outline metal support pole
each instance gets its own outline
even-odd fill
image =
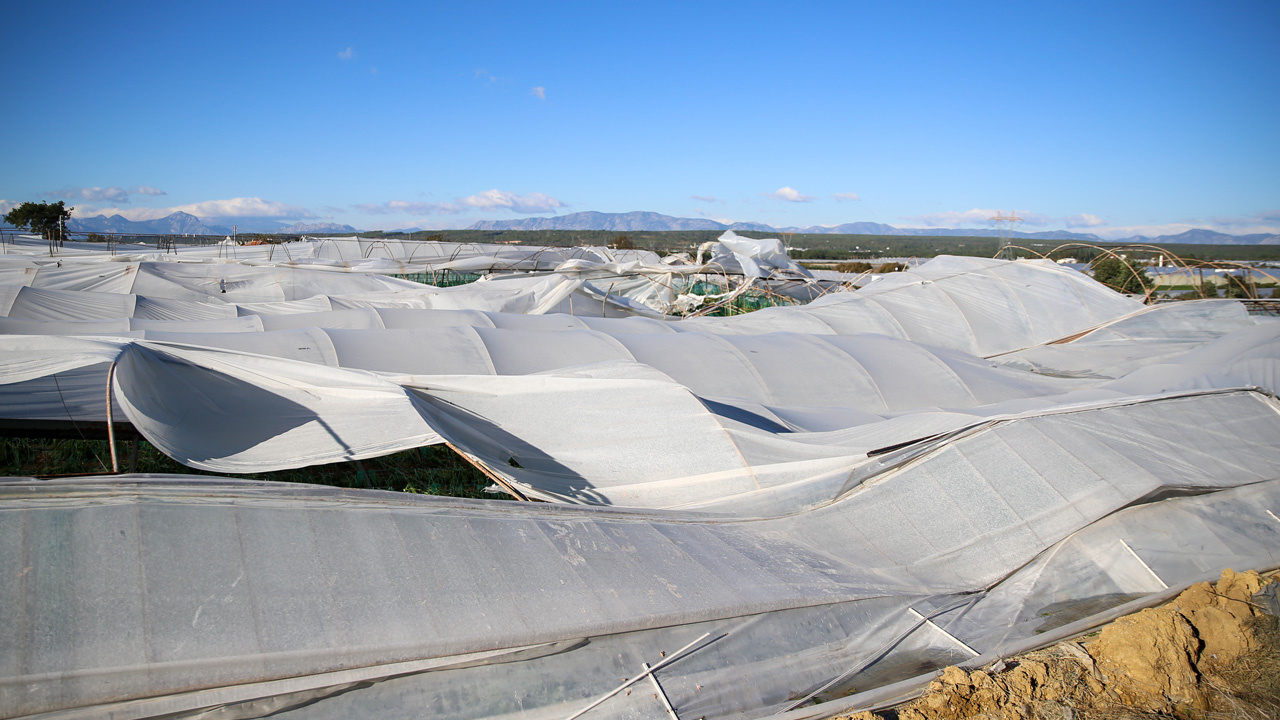
[[[113,403],[112,390],[113,380],[117,364],[113,361],[109,367],[106,386],[106,416],[109,451],[113,474],[119,474],[119,468],[115,445],[113,417]]]
[[[670,703],[668,698],[656,677],[651,671],[650,665],[646,662],[641,665],[646,672],[649,672],[648,677],[657,692],[655,696],[660,699],[666,710],[675,720],[679,720],[678,715]]]
[[[688,651],[703,640],[709,637],[711,633],[704,633],[703,635],[652,667],[646,670],[640,676],[626,680],[619,686],[604,695],[589,705],[570,716],[565,720],[575,720],[623,690],[646,677],[651,676],[653,672],[683,656]]]
[[[1120,544],[1152,577],[1158,583],[1165,589],[1169,587],[1149,565],[1131,548],[1125,540],[1121,539]]]
[[[133,473],[137,471],[137,467],[139,455],[139,448],[140,442],[139,438],[135,436],[132,440],[130,445],[129,468],[128,472]]]

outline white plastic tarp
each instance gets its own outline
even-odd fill
[[[495,312],[494,302],[537,312],[563,288],[593,281],[595,270],[476,283],[455,309],[433,309],[439,289],[334,291],[339,272],[255,276],[191,270],[155,273],[159,295],[60,291],[22,283],[4,293],[12,329],[62,331],[78,321],[124,328],[136,337],[0,337],[0,406],[8,419],[104,419],[107,369],[114,363],[116,410],[162,450],[197,468],[245,472],[367,457],[446,440],[515,489],[555,503],[479,501],[182,476],[0,481],[0,608],[0,687],[0,716],[149,717],[196,714],[306,718],[389,716],[567,718],[651,664],[680,717],[774,715],[813,699],[854,704],[926,682],[934,668],[1032,646],[1099,620],[1109,608],[1216,574],[1224,566],[1270,568],[1280,556],[1280,404],[1280,323],[1259,322],[1228,302],[1150,311],[1076,273],[1049,265],[941,257],[910,273],[883,276],[861,291],[735,318],[672,321]],[[648,689],[602,701],[590,717],[667,717]],[[405,248],[303,245],[315,261],[352,248],[371,264],[393,259]],[[210,282],[241,279],[234,304],[201,294]],[[263,331],[209,332],[244,321],[261,323]]]
[[[765,715],[789,708],[804,694],[828,684],[825,700],[1033,638],[1039,627],[1085,617],[1092,595],[1074,593],[1062,604],[1061,587],[1133,597],[1204,577],[1201,565],[1157,549],[1172,534],[1186,547],[1212,547],[1212,562],[1263,561],[1280,544],[1280,527],[1262,510],[1280,500],[1275,446],[1261,441],[1280,432],[1275,400],[1249,391],[1157,399],[1004,421],[887,458],[866,473],[846,473],[825,504],[780,517],[735,519],[690,513],[466,501],[270,485],[250,486],[163,478],[0,484],[0,508],[22,521],[0,525],[0,593],[22,613],[0,627],[6,645],[23,650],[4,659],[0,696],[12,715],[64,709],[139,718],[229,704],[242,716],[343,717],[428,710],[434,717],[566,717],[707,632],[710,640],[659,674],[670,701],[680,713]],[[645,691],[599,704],[599,717],[662,717],[663,708]],[[1223,424],[1221,433],[1176,435],[1195,417]],[[1121,542],[1135,558],[1113,562]],[[1150,451],[1133,457],[1133,443]]]

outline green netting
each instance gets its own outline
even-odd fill
[[[798,304],[793,300],[777,295],[748,291],[735,298],[729,303],[717,308],[705,315],[724,317],[748,313],[768,307],[791,305]]]
[[[400,277],[407,280],[437,287],[453,287],[468,284],[479,280],[483,275],[476,273],[460,273],[450,270],[406,274]]]

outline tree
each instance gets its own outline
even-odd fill
[[[873,272],[877,274],[882,274],[905,271],[907,266],[903,263],[898,263],[884,263],[874,268]]]
[[[835,271],[843,273],[864,273],[869,272],[873,269],[871,264],[864,261],[856,261],[852,262],[839,263],[835,267]]]
[[[1197,268],[1198,272],[1198,293],[1201,297],[1208,298],[1218,298],[1218,289],[1214,279],[1214,273],[1210,272],[1208,280],[1204,276],[1204,268]]]
[[[1138,294],[1143,294],[1151,287],[1151,283],[1141,268],[1137,267],[1132,261],[1122,259],[1112,256],[1108,256],[1097,262],[1093,268],[1093,277],[1097,281],[1123,293]]]
[[[1227,275],[1227,288],[1224,297],[1236,299],[1251,299],[1253,296],[1247,283],[1247,278],[1243,276],[1237,276]]]
[[[610,246],[612,249],[635,249],[635,245],[631,237],[625,234],[623,235],[618,235]]]
[[[43,203],[25,202],[4,215],[4,221],[12,226],[41,234],[45,240],[54,239],[62,222],[71,217],[71,212],[75,208],[66,208],[62,200],[55,203]]]

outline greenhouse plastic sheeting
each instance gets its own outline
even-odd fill
[[[698,513],[485,502],[200,479],[130,477],[0,485],[0,509],[14,521],[0,525],[5,622],[0,704],[11,717],[60,709],[138,718],[224,705],[241,718],[285,710],[299,718],[431,713],[438,717],[567,717],[707,632],[709,637],[657,673],[676,711],[694,716],[764,715],[789,708],[801,694],[827,687],[819,699],[908,678],[1088,614],[1088,602],[1197,580],[1218,563],[1265,565],[1280,545],[1280,525],[1265,512],[1280,503],[1279,411],[1273,398],[1248,391],[1216,392],[1108,404],[988,422],[956,435],[898,451],[824,483],[828,500],[799,512],[743,519]],[[647,689],[600,703],[591,717],[662,717],[665,711]],[[1177,547],[1210,549],[1187,558]]]
[[[1280,320],[1250,316],[1242,304],[1229,300],[1193,300],[1149,306],[1136,313],[1105,324],[1070,342],[1037,346],[1000,356],[996,359],[1004,365],[1026,369],[1042,374],[1064,376],[1119,377],[1143,365],[1184,354],[1232,331]]]
[[[411,398],[398,387],[363,374],[304,363],[288,363],[284,373],[277,372],[285,364],[276,359],[135,343],[125,346],[117,362],[116,395],[135,428],[154,445],[189,467],[244,473],[374,457],[439,441],[435,433],[422,421]]]
[[[1001,354],[1064,338],[1142,310],[1144,306],[1074,271],[1046,262],[987,260],[946,256],[934,259],[909,272],[884,274],[860,291],[827,294],[804,306],[777,307],[729,318],[695,318],[675,323],[678,329],[727,334],[755,334],[777,331],[846,335],[876,333],[985,356]],[[540,314],[559,312],[588,316],[659,315],[642,304],[617,296],[611,302],[607,284],[592,285],[581,273],[506,276],[454,288],[432,288],[393,279],[290,269],[171,263],[142,263],[132,295],[92,294],[27,287],[19,288],[7,316],[56,321],[95,320],[133,316],[140,298],[195,301],[202,305],[225,302],[246,303],[243,314],[252,314],[257,302],[300,301],[319,296],[359,298],[373,296],[367,306],[375,306],[379,300],[396,307],[412,301],[426,307]],[[203,307],[192,307],[198,319],[208,319]]]
[[[877,414],[931,407],[965,407],[1059,392],[1074,386],[1030,373],[996,369],[964,353],[1033,345],[1068,330],[1078,333],[1130,312],[1132,302],[1072,271],[1037,264],[940,257],[917,270],[927,278],[860,299],[865,291],[825,297],[807,306],[765,310],[745,316],[677,321],[505,313],[464,308],[516,305],[531,313],[571,303],[581,281],[551,275],[515,277],[458,288],[368,291],[357,295],[301,295],[343,275],[289,271],[287,285],[276,270],[202,264],[142,263],[140,277],[167,278],[171,287],[196,289],[231,281],[228,297],[260,297],[260,281],[279,299],[237,303],[17,287],[8,318],[0,318],[0,333],[100,335],[173,341],[311,361],[318,357],[315,344],[292,345],[270,335],[310,328],[326,329],[317,339],[326,364],[404,374],[527,374],[610,360],[636,361],[652,365],[705,398],[800,430],[830,430],[878,419]],[[74,384],[52,375],[0,385],[0,405],[6,418],[102,421],[106,394],[93,386],[105,388],[106,366],[78,371]],[[942,306],[943,320],[934,327],[920,319],[937,306],[936,289],[975,285],[1005,288],[1002,301],[983,307],[971,301],[971,311],[955,326],[951,304]],[[1047,304],[1030,301],[1053,290],[1060,304],[1087,297],[1074,311],[1047,312]],[[452,311],[403,306],[409,299],[438,304],[444,297],[468,299]],[[1024,310],[1006,328],[997,321],[1013,297]],[[2,346],[33,356],[36,340],[15,338]],[[903,338],[958,350],[953,352],[904,343]],[[264,331],[260,340],[240,337],[260,324]],[[934,332],[939,327],[965,328],[958,335]],[[899,341],[857,333],[875,329]],[[884,309],[895,302],[903,321]],[[249,276],[256,269],[278,274]]]
[[[534,444],[560,467],[586,436],[543,421],[542,409],[557,405],[567,408],[578,391],[586,398],[572,406],[601,415],[587,424],[605,436],[594,442],[630,443],[643,455],[651,442],[639,432],[648,424],[658,432],[693,412],[723,429],[701,448],[731,442],[724,457],[743,461],[718,468],[745,473],[736,483],[790,459],[817,460],[823,442],[863,452],[949,430],[981,417],[1103,399],[1238,386],[1280,389],[1280,323],[1239,330],[1173,362],[1149,366],[1116,381],[1095,383],[1047,378],[990,367],[978,360],[883,337],[848,339],[790,335],[723,337],[682,334],[612,335],[579,331],[546,333],[465,326],[428,331],[329,331],[306,329],[268,333],[193,334],[205,347],[182,346],[187,336],[167,334],[171,342],[12,336],[0,369],[0,404],[10,419],[103,421],[107,369],[133,351],[174,360],[144,370],[122,363],[114,390],[126,417],[166,453],[196,467],[225,472],[255,472],[381,454],[441,440],[410,419],[422,410],[401,386],[427,387],[463,416],[461,433],[474,432],[494,471],[556,498],[671,507],[729,494],[730,477],[699,477],[701,491],[679,484],[658,492],[661,464],[641,463],[615,491],[600,485],[608,467],[630,467],[601,454],[596,464],[564,475],[537,476],[538,466],[525,457],[520,470],[510,467],[511,449],[474,422],[489,413],[508,434],[521,426],[540,436]],[[359,437],[365,421],[349,423],[345,415],[360,407],[329,404],[328,396],[342,397],[358,386],[403,408],[377,427],[378,444]],[[297,433],[284,436],[272,416],[253,412],[254,403],[292,408],[290,421],[324,427],[311,447]],[[237,429],[228,437],[172,418],[216,416]],[[623,422],[624,401],[635,406],[636,414]],[[572,366],[585,357],[596,366]],[[787,364],[787,355],[810,360]],[[334,455],[344,443],[352,450]]]
[[[730,230],[725,232],[711,248],[709,263],[724,267],[727,271],[740,273],[749,277],[767,277],[779,270],[786,271],[808,277],[811,273],[790,258],[781,240],[775,238],[757,239],[740,236]]]
[[[271,315],[324,312],[355,308],[464,309],[531,314],[575,311],[577,315],[625,317],[643,315],[666,319],[662,314],[620,295],[597,291],[576,274],[510,275],[461,286],[440,288],[378,276],[348,275],[302,270],[252,268],[228,265],[184,265],[172,263],[142,263],[143,268],[154,268],[150,275],[164,277],[165,282],[138,283],[148,294],[115,293],[13,285],[0,287],[0,301],[6,317],[61,322],[74,322],[139,317],[168,320],[198,320],[229,315]],[[638,280],[647,289],[652,283]]]
[[[9,308],[0,342],[0,409],[7,420],[105,420],[109,367],[116,414],[165,452],[194,467],[235,473],[361,458],[445,440],[513,489],[552,503],[467,500],[182,476],[0,481],[0,717],[571,717],[626,681],[645,682],[599,703],[584,718],[667,718],[641,673],[648,662],[680,717],[765,717],[813,701],[864,702],[924,683],[935,668],[1026,647],[1227,567],[1270,569],[1280,557],[1280,324],[1250,317],[1229,301],[1150,309],[1052,264],[945,258],[806,305],[696,321],[537,314],[588,298],[607,258],[594,257],[564,273],[488,280],[463,293],[420,286],[343,289],[324,280],[348,274],[290,269],[289,291],[255,286],[272,279],[190,262],[148,273],[157,291],[105,292],[88,273],[63,275],[81,291],[38,286],[22,263],[0,262],[0,305]],[[226,280],[231,301],[200,294]],[[93,326],[102,336],[64,336]]]
[[[148,348],[195,346],[183,351],[193,358],[205,352],[221,361],[244,354],[243,363],[267,363],[251,355],[272,356],[282,378],[295,371],[288,360],[346,369],[363,378],[367,370],[396,375],[527,375],[600,362],[643,362],[687,390],[747,420],[763,416],[788,430],[827,430],[879,419],[885,414],[927,407],[965,408],[1008,400],[1050,395],[1081,387],[1081,381],[1056,379],[996,367],[961,353],[930,349],[904,341],[876,336],[857,338],[779,334],[756,336],[720,336],[697,333],[610,333],[588,330],[539,331],[468,326],[415,330],[333,329],[337,328],[376,325],[379,316],[371,310],[324,313],[329,329],[316,329],[305,315],[255,316],[208,323],[259,321],[279,329],[272,332],[173,332],[167,329],[143,331]],[[48,357],[48,371],[11,380],[0,363],[0,413],[6,418],[100,421],[105,417],[106,366],[96,356],[73,368],[62,355],[70,340],[47,336],[10,336],[0,353],[32,365],[42,353]],[[142,339],[103,338],[96,347],[112,344],[121,352]],[[146,382],[158,392],[166,392],[164,376]],[[189,397],[188,388],[174,386],[175,398]],[[77,375],[78,382],[67,383],[67,374]],[[383,380],[394,392],[396,379]]]
[[[832,431],[869,426],[897,413],[919,414],[920,432],[963,421],[978,408],[1001,403],[1024,403],[1001,411],[1038,407],[1033,401],[1091,387],[1097,392],[1119,393],[1088,380],[1051,378],[992,365],[971,356],[884,337],[787,334],[721,335],[698,332],[648,332],[673,325],[642,320],[593,321],[564,316],[529,316],[456,312],[440,320],[447,326],[420,330],[344,329],[381,327],[385,312],[402,324],[408,311],[363,308],[324,313],[246,316],[233,321],[260,321],[278,330],[258,333],[194,332],[203,323],[226,323],[232,320],[192,322],[189,332],[173,332],[184,324],[165,322],[141,331],[156,352],[180,343],[196,346],[180,351],[195,359],[206,352],[218,362],[231,362],[246,377],[241,389],[246,408],[255,392],[270,404],[287,392],[289,375],[313,373],[307,367],[290,368],[291,359],[330,367],[325,383],[383,384],[390,396],[402,397],[401,378],[372,375],[365,370],[393,376],[476,375],[529,375],[603,362],[642,363],[703,404],[727,430],[763,428],[782,433]],[[11,336],[2,352],[12,363],[0,366],[0,407],[8,420],[104,421],[106,377],[111,358],[87,357],[72,366],[64,355],[68,339]],[[219,452],[238,456],[233,462],[202,446],[200,433],[156,444],[177,459],[201,458],[197,467],[226,472],[258,472],[341,458],[327,451],[310,454],[308,447],[273,440],[276,428],[266,421],[256,432],[254,414],[248,411],[238,434],[250,456],[223,446]],[[169,405],[198,407],[199,395],[186,387],[200,372],[209,372],[211,384],[228,380],[196,363],[173,389]],[[403,424],[386,430],[386,453],[438,438]],[[1263,351],[1249,383],[1272,389],[1273,360]],[[1239,331],[1265,345],[1280,326],[1272,323]],[[1206,371],[1198,368],[1176,386],[1203,389],[1224,386],[1220,380],[1192,382]],[[251,369],[270,362],[280,382],[258,385]],[[895,441],[912,440],[913,423],[897,419]],[[136,342],[118,337],[95,346],[115,345],[117,355]],[[164,377],[135,383],[166,393]],[[593,326],[625,329],[630,325],[646,331],[636,333],[582,329]],[[1169,382],[1137,391],[1146,395],[1175,387]],[[316,408],[315,422],[339,426]],[[507,383],[511,398],[520,395],[521,383]],[[660,422],[665,408],[654,405],[652,418]],[[565,488],[546,487],[542,490],[564,497]],[[6,371],[11,366],[23,374],[11,379]],[[350,455],[368,457],[371,450]]]
[[[875,281],[855,292],[828,294],[803,307],[767,308],[735,319],[735,323],[719,323],[712,319],[693,318],[685,323],[704,325],[709,332],[757,333],[787,325],[795,331],[849,335],[863,333],[883,334],[986,357],[1018,350],[1066,337],[1141,310],[1145,306],[1111,290],[1081,274],[1046,261],[1017,261],[939,256],[910,271],[877,275]]]
[[[82,264],[145,262],[244,264],[281,267],[293,266],[318,270],[397,274],[450,269],[462,271],[548,271],[570,260],[583,259],[594,262],[634,262],[656,266],[659,260],[653,252],[642,250],[618,250],[600,247],[551,247],[502,244],[466,243],[349,237],[307,238],[276,244],[240,245],[227,238],[224,242],[201,245],[177,244],[161,248],[140,243],[112,243],[65,242],[52,251],[48,242],[37,237],[20,236],[5,245],[0,266],[17,269],[54,267]]]
[[[273,300],[305,292],[350,294],[379,287],[377,275],[436,281],[459,275],[486,275],[488,279],[512,279],[534,273],[577,294],[586,315],[599,311],[590,300],[603,303],[602,311],[618,316],[667,313],[677,306],[675,287],[686,285],[680,278],[703,272],[724,273],[723,265],[694,266],[674,256],[661,260],[651,251],[602,248],[565,248],[348,238],[309,239],[270,245],[241,246],[228,242],[210,246],[171,246],[160,252],[143,251],[139,246],[73,242],[55,249],[26,237],[0,254],[0,282],[51,289],[143,294],[152,297],[250,301]],[[797,296],[806,300],[839,284],[810,282],[808,274],[788,259],[779,242],[739,239],[741,247],[734,251],[714,242],[739,273],[742,264],[766,267],[795,281],[773,289],[790,295],[799,292],[793,285],[814,286]],[[439,301],[502,311],[531,312],[520,306],[494,302],[490,289],[470,288],[442,295]],[[394,281],[388,279],[380,287],[395,287]],[[525,294],[538,289],[526,287],[518,291]],[[598,289],[587,280],[603,281]]]
[[[873,415],[842,430],[803,433],[783,421],[794,409],[782,407],[755,407],[690,394],[687,387],[653,375],[642,366],[619,364],[579,368],[530,377],[402,379],[429,403],[428,421],[445,438],[528,495],[550,500],[653,507],[693,507],[744,512],[743,506],[806,503],[816,495],[802,480],[822,473],[839,474],[841,456],[863,454],[957,430],[983,420],[1163,394],[1228,387],[1259,387],[1274,393],[1280,386],[1280,325],[1242,330],[1177,362],[1150,366],[1123,379],[1079,390],[957,406],[941,411],[919,405],[883,420]],[[552,403],[579,424],[573,433],[558,432],[558,426],[546,423],[541,409]],[[669,448],[691,471],[681,473],[653,459],[653,447]],[[687,424],[714,420],[720,431],[694,432]]]

